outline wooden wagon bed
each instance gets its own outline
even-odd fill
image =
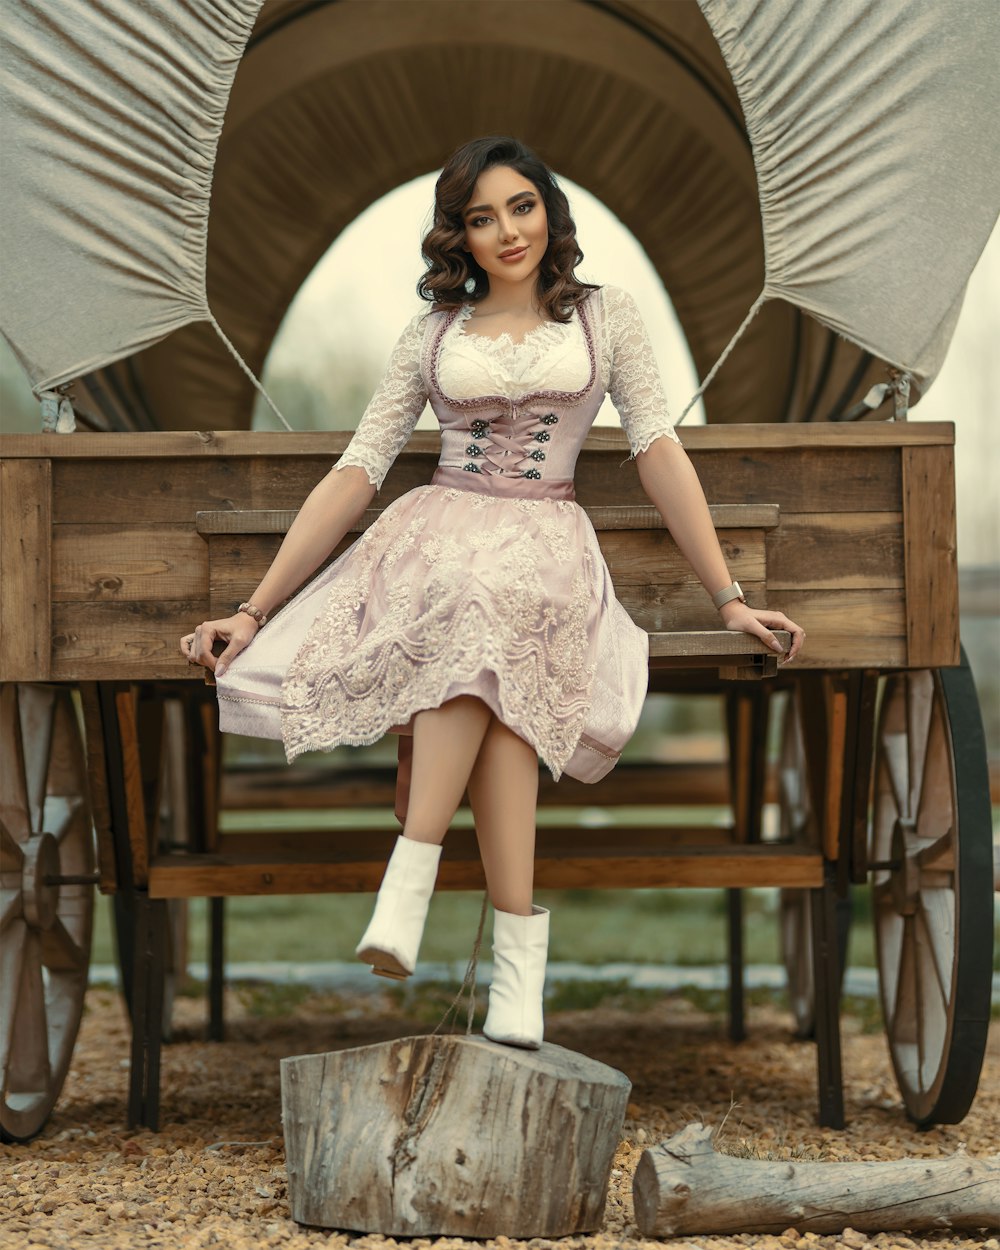
[[[776,675],[775,657],[753,638],[718,630],[718,614],[643,493],[619,431],[593,431],[577,463],[577,496],[596,527],[620,600],[650,637],[651,690],[725,694],[730,764],[707,775],[660,764],[623,764],[594,788],[567,781],[543,786],[543,804],[667,804],[706,795],[732,808],[730,824],[584,827],[541,823],[536,869],[539,887],[721,886],[730,888],[733,980],[739,977],[739,888],[767,884],[805,901],[804,926],[791,944],[810,981],[809,1021],[817,1036],[821,1120],[841,1124],[838,901],[870,872],[870,772],[878,750],[875,711],[878,675],[935,672],[960,663],[952,426],[948,424],[702,426],[682,433],[705,489],[728,564],[755,606],[778,606],[805,627],[809,639],[799,662]],[[239,831],[219,825],[219,807],[390,806],[390,777],[328,774],[311,795],[289,798],[278,777],[222,776],[213,695],[179,653],[178,638],[203,619],[230,613],[265,570],[299,504],[344,449],[350,434],[174,433],[8,437],[0,444],[0,681],[26,691],[78,687],[87,727],[87,761],[98,850],[94,879],[117,896],[132,963],[125,976],[135,1022],[129,1121],[155,1125],[168,900],[207,897],[247,894],[371,890],[377,886],[394,830]],[[762,837],[768,688],[789,690],[799,720],[786,743],[799,797],[785,794],[780,836]],[[438,456],[438,435],[417,433],[355,533],[399,494],[429,480]],[[444,888],[480,888],[483,877],[471,835],[457,831],[447,840],[439,881]],[[895,882],[910,852],[885,848],[910,817],[891,813],[892,794],[876,812],[877,884]],[[943,829],[933,847],[921,844],[916,874],[957,874],[958,821]],[[30,776],[45,776],[24,750],[25,711],[10,697],[4,731]],[[887,700],[938,709],[948,691],[903,679]],[[919,1076],[911,1114],[940,1118],[941,1101]],[[66,730],[68,705],[51,695],[51,716]],[[733,1033],[742,1032],[742,1006],[734,987]],[[22,852],[3,842],[12,875]]]

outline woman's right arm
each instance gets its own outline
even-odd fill
[[[341,471],[331,470],[308,495],[287,533],[266,574],[248,601],[266,616],[287,599],[324,561],[369,505],[376,491],[363,468],[348,466]],[[230,617],[204,622],[182,640],[181,651],[190,662],[203,665],[222,677],[229,662],[253,639],[259,627],[250,614],[237,612]],[[220,639],[228,644],[217,659],[212,646]]]
[[[289,529],[266,575],[248,600],[267,617],[320,566],[372,501],[394,459],[405,445],[427,400],[420,363],[425,313],[415,315],[395,344],[386,370],[348,446],[333,470],[311,491]],[[233,658],[249,644],[259,627],[251,615],[236,612],[232,617],[204,622],[180,641],[181,651],[190,662],[203,665],[221,676]],[[220,638],[228,644],[217,660],[213,655],[213,646]]]

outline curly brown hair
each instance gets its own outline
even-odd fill
[[[552,319],[564,323],[570,320],[573,308],[598,286],[578,280],[573,272],[583,259],[566,195],[547,166],[529,147],[509,136],[488,136],[468,141],[451,154],[436,182],[433,223],[423,239],[421,249],[428,266],[416,285],[420,298],[434,302],[436,308],[453,308],[483,299],[489,290],[489,275],[463,247],[467,230],[461,213],[471,197],[477,180],[482,173],[498,166],[510,167],[532,182],[541,196],[547,213],[549,243],[538,270],[537,296],[541,305]]]

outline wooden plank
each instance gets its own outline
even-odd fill
[[[770,596],[768,607],[783,612],[805,630],[807,637],[801,653],[794,662],[794,669],[853,668],[890,668],[906,664],[905,606],[902,592],[897,590],[850,589],[846,590],[783,590]]]
[[[123,464],[98,460],[54,461],[54,522],[58,524],[108,524],[135,525],[138,518],[145,525],[171,523],[191,525],[198,509],[225,509],[251,506],[249,463],[235,458],[198,461],[146,458]],[[138,436],[123,435],[81,437],[133,438]]]
[[[208,604],[197,600],[154,603],[97,602],[52,605],[52,677],[63,680],[157,680],[161,679],[202,680],[202,671],[187,664],[179,649],[179,638],[208,616]]]
[[[196,530],[201,535],[230,534],[285,534],[298,513],[296,509],[256,509],[244,511],[204,511],[196,513]],[[651,505],[597,507],[587,510],[591,521],[597,531],[624,530],[665,529],[665,524],[657,509]],[[716,528],[743,529],[774,528],[779,525],[780,509],[774,504],[711,504],[710,511]],[[365,509],[362,517],[346,532],[362,533],[384,512],[383,507]]]
[[[649,655],[663,658],[670,657],[709,657],[714,658],[764,655],[771,654],[770,650],[760,639],[739,632],[722,630],[675,632],[649,635]],[[790,634],[782,630],[774,630],[775,638],[787,647],[790,641]]]
[[[845,680],[837,675],[825,678],[827,718],[827,757],[825,773],[826,780],[824,802],[822,838],[823,852],[826,859],[833,861],[839,857],[840,835],[845,779],[844,772],[847,729],[847,692]]]
[[[45,458],[0,462],[0,632],[2,639],[0,650],[0,677],[4,680],[46,680],[50,675],[50,611],[49,604],[52,483],[50,462]]]
[[[628,585],[651,586],[696,586],[711,607],[711,602],[688,561],[679,550],[674,540],[666,529],[645,531],[612,531],[598,534],[599,542],[617,592]],[[718,533],[719,542],[733,577],[742,583],[763,582],[766,572],[764,539],[762,530],[726,530]]]
[[[392,808],[395,800],[396,769],[392,767],[324,767],[230,768],[223,773],[221,807],[225,812],[304,809],[329,810],[339,808]],[[557,783],[545,768],[539,771],[539,804],[545,805],[605,807],[670,803],[691,806],[728,804],[728,781],[725,762],[701,762],[634,764],[623,761],[597,783],[587,784],[564,775]]]
[[[629,855],[620,852],[591,858],[536,858],[535,881],[536,888],[650,888],[687,887],[718,888],[779,886],[790,888],[817,888],[823,881],[823,857],[816,852],[748,846],[735,851],[727,847],[721,853],[712,848],[693,848],[674,854]],[[374,862],[310,863],[239,856],[159,856],[150,868],[149,897],[168,898],[317,893],[371,892],[377,889],[385,870],[383,857]],[[485,883],[479,859],[442,859],[437,882],[437,889],[481,890]],[[357,833],[360,846],[368,833]]]
[[[650,826],[618,825],[606,828],[583,827],[579,825],[555,826],[544,824],[538,829],[536,855],[542,859],[616,856],[619,847],[627,847],[629,855],[684,851],[700,846],[719,853],[735,842],[731,829],[717,825],[672,825]],[[390,809],[385,810],[385,828],[379,829],[366,827],[365,836],[371,835],[373,843],[360,852],[357,829],[332,829],[319,823],[314,828],[235,831],[221,832],[216,850],[220,856],[256,857],[258,861],[273,858],[280,862],[327,862],[348,863],[361,859],[365,861],[387,858],[399,833],[399,825]],[[461,844],[457,851],[449,845],[449,857],[463,862],[477,858],[471,831],[452,831],[448,835],[449,844],[458,839]]]
[[[154,525],[56,525],[53,529],[52,571],[52,598],[54,602],[102,601],[189,600],[203,596],[208,577],[208,552],[205,542],[189,524],[162,524]]]
[[[139,729],[135,693],[130,689],[116,691],[114,700],[122,752],[121,757],[122,779],[128,828],[127,832],[131,855],[131,862],[134,884],[141,889],[147,884],[149,869],[149,832],[147,827],[142,765],[139,743]]]
[[[79,690],[84,723],[89,792],[93,822],[97,845],[97,867],[99,875],[99,887],[102,893],[113,893],[117,887],[117,872],[108,781],[108,774],[103,725],[98,688],[94,682],[81,683]]]
[[[335,457],[343,451],[353,434],[349,431],[299,433],[228,431],[176,431],[104,434],[79,431],[70,439],[59,439],[55,448],[50,434],[7,434],[3,438],[4,458],[42,458],[111,460],[178,456],[210,460],[227,458],[248,459],[277,455]],[[954,422],[891,422],[877,421],[861,423],[750,423],[681,427],[679,433],[687,449],[851,448],[921,446],[954,444]],[[585,444],[586,448],[628,454],[628,442],[618,426],[593,428]],[[433,431],[414,432],[405,450],[432,453],[439,445],[439,435]]]
[[[769,591],[821,588],[901,588],[904,584],[903,561],[903,529],[901,512],[811,513],[784,514],[780,527],[767,536],[767,581]]]
[[[907,663],[912,667],[933,667],[957,665],[960,658],[956,537],[956,512],[953,453],[950,448],[913,447],[902,450],[902,465],[905,553]]]
[[[658,633],[694,631],[717,631],[721,618],[699,582],[675,585],[646,585],[626,583],[619,586],[617,596],[635,623],[651,634]],[[745,578],[740,580],[749,602],[756,607],[767,606],[765,582]]]
[[[771,450],[758,446],[739,450],[690,449],[690,455],[709,501],[739,500],[751,504],[766,503],[779,505],[783,519],[787,512],[891,512],[902,510],[898,449],[887,446],[861,447],[799,447]],[[579,458],[575,477],[577,500],[584,506],[647,504],[634,465],[622,466],[605,452],[583,450]]]

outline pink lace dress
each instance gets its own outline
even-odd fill
[[[372,743],[388,732],[407,733],[415,714],[461,694],[475,694],[534,748],[553,774],[595,781],[613,767],[636,725],[647,687],[648,640],[618,602],[591,523],[572,495],[575,460],[606,393],[611,393],[634,455],[673,431],[652,349],[633,298],[621,289],[606,286],[589,294],[566,324],[546,322],[517,343],[466,332],[472,307],[415,315],[394,347],[389,366],[337,468],[359,466],[378,487],[410,435],[428,397],[441,426],[442,454],[431,484],[411,490],[388,506],[352,547],[316,577],[265,626],[217,684],[222,731],[282,739],[289,760],[307,750]]]

